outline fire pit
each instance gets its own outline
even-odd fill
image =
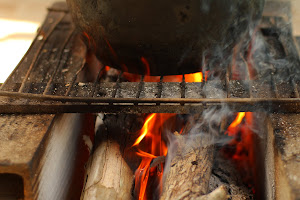
[[[286,195],[291,199],[299,199],[299,174],[297,170],[299,153],[295,141],[299,141],[298,114],[300,109],[299,86],[299,68],[298,43],[294,39],[286,19],[279,16],[264,16],[258,30],[253,35],[251,45],[245,47],[242,42],[229,58],[225,71],[220,73],[209,65],[203,66],[201,73],[153,77],[131,74],[112,69],[97,62],[87,53],[87,49],[75,29],[65,4],[55,4],[49,11],[48,15],[29,51],[1,88],[0,110],[2,114],[1,118],[3,122],[26,124],[29,120],[34,121],[31,125],[39,136],[35,146],[25,145],[21,148],[14,148],[15,143],[23,142],[9,133],[5,138],[3,133],[17,130],[17,125],[12,128],[0,129],[0,143],[14,155],[19,155],[22,150],[30,149],[30,155],[21,161],[18,156],[13,158],[0,154],[0,174],[18,174],[17,178],[5,175],[0,177],[7,177],[20,183],[20,175],[24,183],[18,186],[25,188],[24,196],[27,200],[50,194],[59,197],[66,197],[72,194],[72,185],[64,185],[67,189],[47,193],[47,166],[50,150],[62,147],[56,145],[65,133],[46,131],[48,126],[50,131],[63,129],[52,121],[54,117],[47,114],[70,113],[107,113],[99,116],[96,123],[100,124],[94,147],[91,133],[73,135],[77,142],[68,143],[71,135],[62,140],[64,145],[71,145],[74,152],[70,154],[73,158],[80,155],[75,163],[68,160],[67,164],[75,166],[71,174],[62,166],[61,174],[68,173],[62,183],[74,180],[82,183],[75,185],[78,191],[83,187],[82,197],[89,199],[100,193],[112,198],[120,195],[127,198],[148,196],[158,198],[159,193],[164,199],[172,199],[176,187],[175,197],[185,198],[189,195],[204,198],[218,194],[222,196],[231,195],[232,198],[283,199]],[[165,125],[170,124],[169,129],[163,129],[159,126],[153,131],[155,138],[147,128],[144,136],[139,139],[148,123]],[[89,150],[93,152],[84,181],[82,173]],[[243,181],[237,170],[245,171],[245,165],[252,168]],[[6,114],[39,114],[24,120],[20,116],[12,117]],[[177,170],[186,181],[193,177],[188,186],[176,177]],[[33,141],[30,131],[24,131],[23,137],[27,136],[28,140]],[[184,154],[173,151],[174,155],[170,156],[171,148],[181,149]],[[146,187],[151,192],[158,190],[153,196],[144,192]],[[188,142],[192,148],[179,147]],[[165,185],[159,185],[163,173],[164,179]],[[201,136],[197,135],[189,136],[194,132],[202,132]],[[75,179],[77,170],[81,171],[81,176]],[[149,178],[148,186],[140,183]],[[85,147],[85,153],[80,152],[80,145]],[[254,173],[257,179],[248,180]],[[146,149],[153,145],[155,150]],[[55,178],[60,176],[56,173],[52,173]],[[167,118],[163,123],[159,120],[163,118]],[[134,183],[133,173],[137,179]],[[155,113],[148,116],[144,113]],[[165,149],[168,144],[168,155]],[[194,146],[195,142],[202,145]],[[194,119],[189,118],[193,113]],[[41,116],[42,122],[37,121]],[[154,138],[159,142],[153,143]]]

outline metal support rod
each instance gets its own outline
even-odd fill
[[[144,74],[143,76],[142,74],[141,79],[139,83],[138,90],[136,94],[136,98],[140,98],[140,95],[144,87]],[[134,105],[138,105],[138,103],[137,103]]]
[[[99,69],[96,80],[94,81],[91,93],[90,92],[90,97],[93,97],[95,95],[95,91],[97,86],[97,83],[100,83],[101,76],[100,78],[102,72],[104,71],[105,67],[103,66]]]
[[[46,101],[68,102],[87,103],[172,103],[187,103],[191,104],[208,103],[246,103],[250,104],[261,103],[272,104],[283,103],[281,104],[290,103],[300,103],[300,98],[230,98],[220,99],[210,98],[212,99],[206,98],[197,98],[193,99],[179,98],[138,98],[140,99],[132,98],[123,98],[103,97],[99,98],[95,97],[75,97],[65,96],[47,95],[37,94],[21,93],[5,91],[0,91],[0,96],[13,98],[18,99],[26,99],[37,100],[41,102]]]
[[[117,80],[115,84],[114,89],[112,93],[112,98],[115,98],[118,90],[120,88],[120,84],[123,73],[124,72],[120,72],[118,76]]]
[[[156,96],[158,99],[161,98],[163,85],[162,85],[164,77],[165,76],[160,76],[160,80],[157,85],[158,91],[157,95]],[[156,105],[160,105],[159,101],[158,103],[157,101]]]

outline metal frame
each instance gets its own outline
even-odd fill
[[[145,98],[141,96],[147,84],[143,75],[139,82],[134,83],[137,89],[134,93],[134,97],[128,98],[118,97],[117,93],[121,90],[123,73],[120,71],[116,82],[107,83],[112,92],[108,95],[97,95],[98,89],[108,90],[101,81],[101,75],[105,67],[99,68],[97,79],[88,87],[82,92],[89,95],[82,96],[74,92],[74,88],[80,83],[77,83],[78,75],[86,69],[87,65],[83,56],[81,63],[77,63],[79,69],[74,75],[71,81],[66,83],[58,83],[67,87],[65,93],[61,96],[55,95],[51,95],[51,88],[55,81],[59,67],[62,63],[62,54],[68,44],[74,43],[76,33],[73,24],[70,20],[64,39],[60,43],[60,50],[56,66],[50,66],[54,69],[48,81],[43,83],[46,87],[38,94],[28,93],[25,87],[33,83],[29,79],[30,75],[35,67],[41,67],[37,61],[47,42],[53,42],[48,40],[52,34],[69,13],[64,10],[62,11],[54,11],[60,14],[54,22],[48,27],[43,39],[37,49],[27,52],[33,56],[29,63],[28,72],[24,72],[23,79],[19,80],[20,84],[17,91],[5,90],[6,83],[3,84],[0,90],[0,113],[51,113],[78,112],[82,113],[91,112],[98,112],[115,113],[119,112],[136,113],[143,113],[152,112],[160,113],[164,112],[183,113],[197,112],[212,106],[221,107],[226,105],[235,111],[249,111],[262,110],[270,112],[300,112],[300,100],[298,88],[300,88],[294,79],[289,79],[291,89],[293,94],[293,98],[287,98],[279,94],[276,83],[272,74],[270,76],[270,85],[268,85],[271,89],[264,94],[252,94],[251,89],[256,80],[250,80],[248,73],[248,80],[239,82],[247,82],[248,87],[243,89],[249,91],[249,95],[245,98],[236,94],[233,98],[230,92],[230,85],[233,80],[230,80],[231,69],[229,67],[223,77],[219,84],[223,89],[224,95],[200,93],[194,98],[188,98],[186,94],[190,83],[186,83],[184,73],[182,76],[182,80],[178,85],[178,95],[163,96],[163,91],[168,83],[164,82],[164,76],[161,76],[159,82],[153,84],[153,88],[157,91],[154,98]],[[294,63],[300,66],[299,55],[295,55],[297,49],[293,41],[283,37],[278,39],[284,47],[284,51]],[[200,84],[199,89],[200,91],[215,80],[208,80]],[[9,77],[10,83],[13,78]],[[287,69],[289,74],[293,73]],[[289,36],[289,32],[284,34]],[[220,91],[216,89],[216,94]]]

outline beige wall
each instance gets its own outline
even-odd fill
[[[300,36],[300,0],[266,0],[266,4],[271,1],[282,2],[289,2],[291,6],[291,20],[293,28],[293,31],[294,35]],[[266,15],[274,15],[278,14],[282,15],[286,14],[287,9],[286,7],[282,5],[283,6],[276,6],[271,8],[269,7],[265,7],[265,11],[264,9]]]
[[[47,12],[46,8],[54,2],[56,1],[54,0],[0,0],[0,18],[17,19],[28,21],[41,22],[44,18]]]
[[[294,33],[295,35],[299,35],[300,37],[300,0],[292,0],[292,13],[293,25]]]
[[[21,59],[26,52],[36,34],[37,29],[43,21],[47,12],[46,8],[54,2],[54,0],[0,0],[0,83],[4,82],[5,80]]]

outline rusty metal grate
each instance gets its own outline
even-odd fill
[[[206,77],[207,80],[201,83],[194,83],[186,82],[183,74],[181,82],[165,82],[163,76],[156,82],[145,82],[142,75],[139,82],[125,82],[121,71],[114,82],[102,82],[104,67],[98,70],[98,78],[93,82],[80,82],[78,77],[86,70],[87,66],[85,58],[87,50],[75,29],[67,9],[58,8],[51,8],[45,21],[38,33],[29,50],[11,75],[1,87],[0,94],[0,113],[47,113],[94,112],[117,113],[121,112],[132,113],[188,113],[199,112],[208,107],[212,106],[221,107],[225,104],[235,111],[255,111],[262,110],[272,112],[300,112],[300,79],[296,74],[300,69],[297,43],[281,17],[264,17],[261,24],[260,29],[265,39],[271,49],[270,52],[274,51],[277,57],[289,62],[283,67],[268,62],[268,69],[258,74],[254,80],[234,80],[230,66],[221,79],[217,80]],[[283,78],[279,78],[278,74],[283,74]]]

